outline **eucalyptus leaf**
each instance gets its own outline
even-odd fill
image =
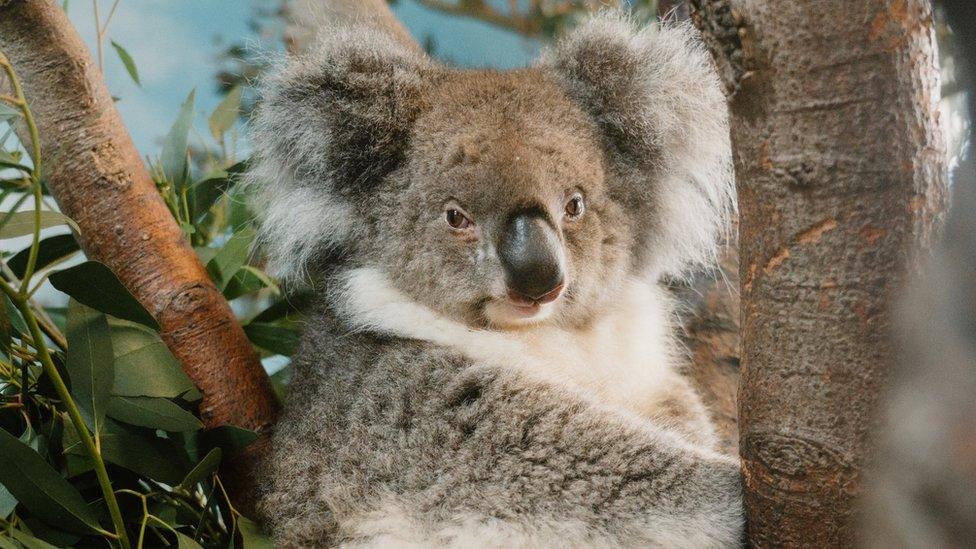
[[[62,234],[49,237],[41,240],[36,263],[36,269],[42,269],[68,257],[80,250],[80,246],[72,234]],[[20,251],[8,261],[8,265],[18,278],[23,277],[29,257],[30,247]]]
[[[198,222],[203,219],[213,206],[223,195],[231,190],[248,167],[247,161],[241,161],[223,170],[216,171],[194,184],[191,189],[190,198],[192,219]]]
[[[172,485],[178,484],[186,475],[189,469],[189,461],[184,451],[168,440],[149,435],[121,432],[109,432],[100,436],[101,455],[106,461],[157,481]],[[64,452],[86,457],[80,442],[65,447]]]
[[[230,454],[246,447],[252,443],[257,439],[257,433],[247,429],[231,425],[225,425],[215,428],[199,432],[199,447],[208,452],[214,448],[220,448],[226,454]]]
[[[159,330],[159,325],[146,309],[137,301],[107,266],[96,261],[85,261],[87,262],[50,274],[49,279],[54,287],[90,307],[118,318],[140,323],[155,330]]]
[[[14,238],[23,236],[33,234],[35,226],[35,212],[30,210],[16,212],[11,214],[8,220],[0,229],[0,239]],[[58,212],[50,211],[40,211],[40,229],[63,225],[69,225],[76,229],[77,225],[66,216]]]
[[[16,499],[4,485],[0,485],[0,518],[7,518],[15,508],[18,503]]]
[[[57,547],[70,547],[75,545],[81,538],[78,534],[66,532],[56,527],[51,526],[33,517],[22,517],[23,521],[29,529],[29,534],[33,537],[32,542],[40,541],[43,545],[24,545],[28,547],[40,547],[44,548]]]
[[[127,50],[114,41],[110,41],[111,45],[115,49],[127,72],[136,84],[141,87],[138,71],[135,62]]]
[[[114,396],[109,400],[108,409],[108,415],[117,420],[132,425],[172,432],[194,431],[203,427],[202,423],[192,414],[170,400],[163,398],[141,397],[126,397]]]
[[[244,549],[274,549],[274,545],[269,538],[264,535],[258,525],[252,521],[244,517],[237,517],[237,528],[241,536],[242,544]]]
[[[199,222],[210,210],[214,205],[224,194],[231,184],[231,180],[228,173],[224,171],[220,171],[212,174],[194,184],[190,192],[191,202],[191,212],[192,218],[195,222]]]
[[[175,531],[177,537],[178,543],[178,549],[204,549],[194,539],[178,531]]]
[[[253,321],[244,326],[244,330],[249,339],[254,345],[272,353],[290,356],[294,354],[299,344],[301,332],[301,326],[299,322],[283,318],[272,322],[257,322]]]
[[[21,530],[13,529],[10,533],[12,537],[18,541],[25,549],[57,549],[57,547],[46,542],[22,531]]]
[[[0,150],[0,168],[9,168],[18,170],[26,174],[32,174],[32,169],[29,167],[20,163],[20,157],[19,153],[14,153],[4,150]]]
[[[139,396],[169,398],[174,398],[196,393],[195,387],[182,370],[179,363],[156,333],[138,324],[114,320],[110,324],[115,360],[115,378],[112,393],[117,396]]]
[[[220,447],[215,447],[196,465],[193,468],[180,483],[180,487],[187,491],[192,490],[194,486],[205,479],[218,468],[222,457],[222,451]]]
[[[0,122],[8,122],[12,120],[18,119],[21,115],[21,111],[10,106],[4,103],[0,103]]]
[[[275,295],[280,294],[280,290],[273,280],[263,272],[256,268],[248,265],[243,265],[231,279],[223,290],[224,297],[228,300],[232,300],[244,295],[252,293],[269,287]]]
[[[195,90],[193,90],[181,107],[176,120],[165,138],[160,159],[161,167],[166,178],[173,183],[176,189],[182,190],[186,184],[188,168],[187,156],[188,136],[192,123],[195,95]]]
[[[287,296],[273,303],[263,311],[253,318],[250,322],[266,323],[276,321],[285,318],[301,317],[303,311],[309,307],[311,302],[311,293],[306,291],[297,293],[287,293]]]
[[[217,141],[221,141],[224,135],[234,124],[240,112],[242,89],[240,86],[234,86],[227,94],[219,104],[209,118],[209,127],[212,135]]]
[[[66,362],[66,368],[71,381],[71,392],[89,428],[95,433],[101,433],[111,393],[114,375],[112,341],[109,327],[106,316],[72,299],[69,303],[66,336],[69,347]]]
[[[18,334],[30,334],[29,330],[20,312],[6,294],[4,294],[0,297],[3,301],[6,314],[6,318],[9,320],[12,327]]]
[[[235,233],[220,250],[207,264],[207,269],[215,283],[222,290],[227,287],[233,277],[248,259],[255,234],[253,229],[248,228]]]
[[[0,428],[0,481],[20,503],[34,515],[47,523],[72,532],[89,533],[98,527],[97,519],[78,491],[31,448]]]

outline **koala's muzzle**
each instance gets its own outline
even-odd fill
[[[547,220],[544,213],[534,210],[530,210],[517,213],[509,218],[501,234],[498,246],[499,256],[504,269],[510,297],[517,301],[528,301],[536,303],[547,303],[556,299],[561,291],[564,283],[564,260],[562,244],[555,230]]]

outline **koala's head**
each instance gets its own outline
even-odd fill
[[[398,290],[451,318],[473,325],[508,328],[539,322],[583,324],[618,297],[625,278],[673,276],[710,261],[734,198],[725,100],[707,53],[688,25],[639,29],[620,16],[604,15],[590,20],[557,44],[532,68],[508,72],[454,70],[440,65],[368,27],[340,28],[322,37],[315,52],[293,61],[266,84],[263,102],[252,123],[255,162],[250,184],[261,187],[256,208],[270,265],[284,276],[311,279],[351,268],[370,267],[380,270]]]

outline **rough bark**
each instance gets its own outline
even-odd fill
[[[889,306],[917,251],[924,246],[945,206],[944,151],[937,117],[938,77],[931,6],[927,0],[813,0],[694,0],[694,19],[709,41],[731,94],[732,134],[739,195],[742,298],[742,375],[739,396],[740,453],[743,459],[749,539],[757,546],[851,546],[856,532],[855,503],[861,492],[880,387],[896,359],[887,335],[890,328]]]
[[[263,432],[271,425],[278,408],[269,381],[252,347],[219,290],[215,287],[161,198],[121,120],[101,75],[82,41],[58,5],[46,0],[10,0],[0,3],[0,46],[21,78],[31,108],[38,123],[48,185],[63,212],[76,221],[81,230],[80,244],[88,257],[105,262],[160,323],[164,340],[203,395],[199,413],[207,428],[231,424]],[[244,474],[260,444],[234,462],[230,474]],[[246,491],[246,483],[239,477],[228,483]]]

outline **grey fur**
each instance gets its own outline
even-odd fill
[[[670,302],[652,287],[660,278],[708,262],[726,222],[733,194],[724,99],[704,51],[688,26],[637,30],[623,18],[609,13],[587,22],[531,69],[507,72],[447,70],[367,26],[329,30],[313,54],[293,61],[265,85],[264,101],[252,123],[256,163],[249,184],[257,187],[262,239],[272,264],[287,276],[309,278],[322,299],[297,354],[287,410],[276,431],[260,506],[275,537],[282,546],[589,546],[726,547],[740,544],[742,525],[738,464],[712,451],[713,437],[699,399],[676,373]],[[505,215],[519,208],[539,209],[557,229],[566,259],[567,287],[558,302],[529,324],[514,324],[491,307],[505,296],[503,269],[494,248]],[[476,220],[475,228],[461,236],[443,223],[444,204],[457,204]],[[562,218],[563,200],[572,191],[586,195],[586,214],[578,221]]]
[[[374,542],[383,547],[397,536],[420,547],[435,545],[470,547],[491,542],[490,546],[721,547],[738,545],[741,528],[738,464],[733,460],[689,445],[663,429],[626,420],[555,388],[529,383],[506,371],[473,368],[463,358],[428,344],[366,334],[350,335],[347,326],[325,320],[312,322],[297,362],[290,402],[276,432],[270,478],[262,504],[278,543],[289,548]],[[393,532],[383,524],[351,529],[376,515],[385,515]],[[483,523],[494,539],[468,533],[471,521]],[[406,520],[391,516],[390,509],[403,510]]]

